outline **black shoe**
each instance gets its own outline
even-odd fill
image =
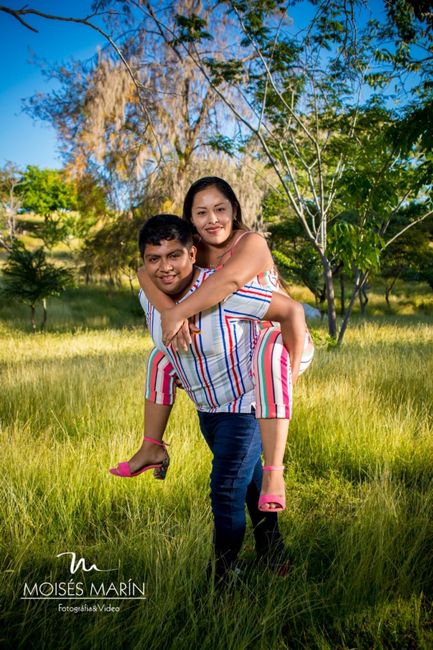
[[[257,549],[256,566],[259,567],[264,567],[269,569],[281,577],[287,576],[291,570],[293,564],[288,551],[280,537],[265,548]]]
[[[238,562],[227,562],[222,560],[221,558],[217,558],[214,562],[209,562],[206,573],[208,584],[213,584],[214,588],[218,593],[224,591],[229,587],[236,587],[246,572]]]

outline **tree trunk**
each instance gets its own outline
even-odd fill
[[[321,259],[323,268],[326,291],[327,302],[328,324],[328,331],[330,336],[335,340],[337,337],[337,325],[336,321],[335,298],[333,283],[333,278],[331,266],[327,257],[323,254],[321,254]]]
[[[128,274],[128,278],[130,286],[130,290],[132,295],[135,295],[135,291],[133,285],[133,278],[134,276],[129,273]]]
[[[342,270],[341,269],[339,274],[340,286],[340,299],[341,303],[340,308],[340,313],[342,317],[344,316],[345,312],[345,281],[344,274]]]
[[[46,299],[45,297],[42,301],[43,311],[43,318],[41,324],[41,331],[42,333],[45,329],[45,327],[47,320],[47,306]]]
[[[31,320],[32,332],[34,333],[36,332],[35,313],[35,307],[33,303],[31,306],[30,304],[31,314]]]
[[[365,317],[367,304],[369,300],[366,291],[366,283],[364,283],[364,285],[360,287],[359,293],[360,307],[361,315]]]
[[[385,298],[388,310],[392,310],[391,309],[389,298],[392,289],[393,288],[387,285],[385,289]]]
[[[390,284],[386,285],[385,292],[385,297],[388,309],[391,310],[391,307],[389,299],[391,292],[394,287],[397,280],[401,272],[397,272],[399,273],[392,279]]]
[[[355,275],[355,284],[348,307],[346,311],[345,315],[339,334],[337,344],[338,342],[339,347],[342,343],[344,336],[352,311],[354,303],[359,291],[360,291],[366,282],[368,277],[368,272],[363,274],[358,270],[356,270]]]

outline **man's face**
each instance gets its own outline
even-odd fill
[[[181,293],[188,288],[192,278],[193,268],[196,257],[196,250],[195,246],[188,248],[176,239],[170,240],[162,240],[158,246],[147,244],[144,251],[144,262],[146,270],[149,276],[158,288],[165,293],[171,295],[176,295]]]

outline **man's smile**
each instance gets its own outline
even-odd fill
[[[159,276],[159,279],[163,284],[168,285],[172,284],[177,278],[177,274],[171,274],[167,275]]]

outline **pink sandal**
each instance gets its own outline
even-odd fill
[[[259,497],[258,506],[259,511],[264,512],[280,512],[284,510],[286,506],[286,502],[285,495],[266,494]],[[264,466],[262,471],[267,471],[284,470],[284,466]],[[273,508],[264,508],[263,506],[269,503],[273,503],[277,506]]]
[[[135,477],[150,469],[154,469],[154,477],[161,480],[165,479],[170,461],[169,456],[166,450],[166,443],[157,440],[147,436],[144,436],[144,440],[163,447],[165,452],[165,457],[160,463],[145,465],[135,472],[131,472],[128,462],[122,462],[118,463],[117,467],[109,469],[109,470],[113,475],[126,478]]]

